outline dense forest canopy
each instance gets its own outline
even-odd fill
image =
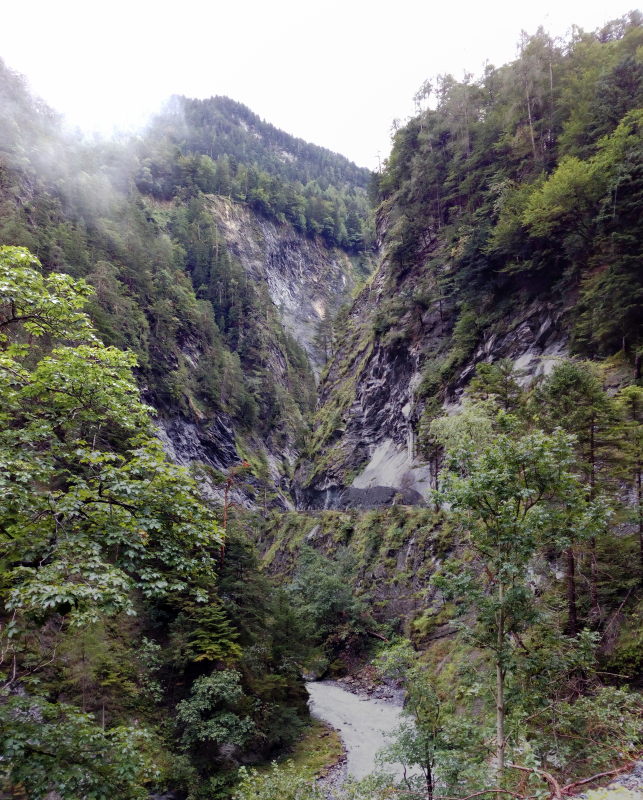
[[[641,295],[640,275],[641,229],[637,212],[641,202],[643,71],[640,54],[643,41],[640,13],[636,12],[592,35],[577,29],[568,41],[556,41],[542,30],[521,40],[517,61],[499,68],[488,66],[479,80],[468,75],[463,82],[444,74],[420,88],[419,99],[428,99],[431,106],[395,134],[393,151],[379,180],[380,196],[388,213],[390,253],[401,269],[422,260],[435,283],[433,292],[455,297],[461,308],[475,308],[478,314],[489,313],[493,299],[525,291],[542,292],[578,286],[578,297],[568,316],[574,350],[584,355],[605,355],[624,349],[633,359],[640,345]]]
[[[38,260],[24,248],[2,247],[0,251],[0,380],[2,395],[0,450],[3,618],[1,632],[0,738],[3,756],[0,777],[24,796],[38,799],[54,789],[66,798],[144,798],[155,784],[190,787],[201,797],[226,786],[234,775],[228,758],[217,750],[222,742],[268,751],[290,741],[301,726],[301,692],[285,631],[297,625],[257,571],[249,548],[229,536],[224,564],[223,533],[186,470],[168,462],[132,375],[136,356],[101,343],[82,308],[94,291],[88,283],[54,271],[44,276]],[[163,710],[169,702],[176,713],[172,722]]]
[[[299,230],[310,235],[321,234],[327,243],[358,252],[372,246],[373,234],[369,221],[369,203],[367,195],[371,174],[367,169],[359,168],[344,157],[291,136],[263,121],[243,105],[225,97],[197,100],[175,96],[165,111],[155,119],[146,135],[145,148],[136,180],[138,188],[159,198],[168,199],[195,186],[203,191],[223,194],[250,205],[254,210],[280,221],[288,220]]]
[[[176,96],[169,104],[165,115],[160,116],[153,127],[183,120],[185,143],[190,151],[208,155],[215,160],[225,155],[245,163],[253,162],[264,171],[290,181],[298,181],[303,184],[316,179],[323,190],[332,185],[341,188],[368,188],[371,174],[369,170],[358,167],[343,156],[295,137],[262,120],[247,107],[227,97],[216,97],[205,100],[197,100]]]

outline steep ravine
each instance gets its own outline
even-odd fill
[[[434,479],[432,466],[422,458],[417,444],[420,422],[428,397],[422,394],[423,373],[431,361],[438,363],[449,355],[458,312],[452,304],[439,298],[423,306],[399,307],[396,303],[398,297],[413,297],[421,292],[426,278],[422,267],[410,268],[402,278],[397,277],[389,260],[384,256],[375,275],[352,304],[346,325],[347,335],[340,340],[319,389],[319,401],[312,440],[315,446],[307,463],[300,464],[295,490],[300,509],[372,508],[397,502],[421,505]],[[566,297],[522,300],[480,332],[475,346],[458,366],[439,399],[444,410],[455,408],[478,363],[510,358],[524,383],[551,369],[556,360],[566,354],[568,336],[562,323],[566,307]]]
[[[269,298],[262,327],[269,354],[269,367],[287,397],[291,392],[289,370],[278,340],[278,332],[281,327],[304,349],[312,372],[317,378],[330,350],[330,334],[325,330],[340,306],[348,300],[362,271],[369,270],[372,256],[367,254],[351,257],[340,249],[326,246],[322,238],[305,236],[288,223],[279,223],[255,213],[246,206],[221,196],[210,195],[209,206],[218,230],[231,257],[241,265],[248,279],[262,289],[266,287]],[[270,436],[263,438],[246,431],[241,442],[233,420],[223,412],[207,418],[192,406],[189,410],[160,409],[157,421],[160,437],[170,457],[184,466],[201,465],[200,478],[205,494],[219,502],[223,501],[223,485],[212,480],[210,469],[223,473],[255,454],[267,466],[260,481],[247,477],[232,488],[229,497],[232,502],[248,508],[258,507],[257,496],[266,497],[265,487],[271,495],[271,506],[283,509],[293,508],[289,476],[299,455],[294,437],[277,441]],[[202,356],[188,340],[183,349],[183,354],[191,369],[198,370]]]
[[[339,308],[346,303],[376,256],[351,257],[342,250],[327,247],[320,237],[305,237],[290,224],[270,220],[223,196],[209,197],[210,210],[230,255],[241,265],[249,280],[267,288],[271,304],[265,324],[266,338],[271,341],[273,325],[281,325],[303,347],[318,382],[318,407],[304,454],[291,443],[253,440],[249,448],[262,451],[268,468],[267,478],[278,509],[370,509],[397,503],[422,505],[434,479],[434,466],[424,460],[417,441],[427,397],[421,386],[428,363],[448,357],[459,312],[453,302],[440,297],[418,305],[408,300],[427,293],[427,276],[420,263],[398,274],[386,251],[387,221],[380,218],[380,238],[384,250],[377,269],[353,301],[339,328],[333,320]],[[477,343],[454,372],[439,400],[445,410],[456,406],[478,362],[511,358],[525,382],[550,368],[554,360],[567,352],[567,336],[562,322],[567,304],[566,297],[531,297],[516,303],[477,334]],[[184,465],[199,463],[223,473],[246,458],[247,447],[240,448],[234,424],[224,413],[204,420],[194,408],[191,414],[160,414],[159,431],[170,457]],[[277,346],[271,346],[271,368],[288,393],[287,368]],[[249,508],[257,506],[252,489],[234,487],[233,501]],[[206,493],[221,501],[222,488],[209,480],[203,472]],[[196,366],[200,357],[186,348]]]
[[[376,271],[351,304],[341,331],[334,336],[334,351],[323,369],[329,343],[323,328],[350,297],[358,277],[351,259],[342,250],[327,248],[321,239],[304,237],[289,224],[273,222],[224,197],[211,196],[211,210],[228,249],[252,281],[268,286],[275,319],[304,347],[313,371],[321,379],[318,389],[318,408],[307,452],[302,458],[294,447],[254,442],[264,450],[278,507],[285,509],[370,509],[397,503],[422,505],[434,479],[432,465],[422,458],[417,439],[426,399],[420,390],[427,363],[445,357],[451,347],[458,309],[444,300],[400,310],[395,300],[420,293],[427,278],[420,267],[411,268],[402,276],[396,276],[389,258],[384,255]],[[567,353],[567,336],[562,322],[566,307],[565,297],[524,300],[479,333],[477,344],[458,367],[441,398],[443,409],[456,407],[479,362],[511,358],[525,383],[551,368],[556,359]],[[208,420],[183,414],[159,417],[160,434],[171,457],[182,464],[200,463],[223,472],[242,460],[233,423],[223,414]],[[247,507],[257,506],[252,491],[233,488],[233,501]],[[205,479],[206,493],[221,501],[222,488]],[[283,370],[278,351],[274,350],[275,374]],[[299,458],[299,466],[291,479],[288,474]]]
[[[219,196],[211,196],[211,210],[229,251],[241,264],[251,280],[267,285],[273,303],[284,327],[304,348],[314,371],[318,375],[328,355],[329,342],[324,344],[321,329],[323,322],[331,319],[341,305],[349,299],[357,279],[356,266],[346,252],[338,248],[326,246],[320,237],[308,237],[299,232],[290,223],[277,223],[251,211],[248,207]],[[364,270],[370,269],[370,255],[353,256],[355,262],[362,261]]]

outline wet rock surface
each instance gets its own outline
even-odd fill
[[[368,665],[349,675],[338,678],[335,683],[341,687],[361,697],[372,698],[390,701],[399,707],[403,706],[405,695],[403,688],[395,682],[382,680],[374,667]]]
[[[236,447],[234,430],[228,416],[221,414],[214,419],[198,423],[182,416],[160,417],[157,420],[158,435],[169,457],[176,463],[186,466],[196,461],[209,465],[218,470],[223,471],[229,467],[240,462]]]
[[[341,796],[341,789],[347,777],[347,758],[345,754],[316,781],[327,800],[335,800]]]
[[[388,486],[375,486],[367,488],[350,487],[340,488],[335,487],[323,490],[309,489],[296,489],[295,495],[298,507],[302,510],[347,510],[351,509],[366,510],[397,504],[408,505],[422,505],[426,502],[420,493],[412,489],[400,489]]]
[[[356,350],[355,339],[340,344],[320,389],[320,405],[332,407],[334,397],[350,389],[352,400],[344,411],[335,433],[316,456],[316,461],[325,464],[321,470],[314,464],[299,470],[300,491],[298,501],[303,509],[373,508],[401,502],[421,505],[432,482],[431,468],[418,457],[417,436],[425,401],[416,391],[427,363],[433,361],[438,365],[445,361],[452,346],[452,334],[460,311],[447,302],[435,301],[422,311],[412,309],[389,318],[390,328],[383,333],[374,332],[374,324],[382,310],[392,306],[399,294],[411,295],[422,288],[422,268],[411,269],[401,278],[393,279],[391,265],[384,259],[375,277],[356,299],[349,313],[348,330],[362,330],[360,342],[372,342]],[[544,299],[520,300],[479,334],[478,343],[450,380],[443,398],[443,409],[452,411],[459,405],[465,388],[473,376],[479,363],[509,359],[514,362],[520,381],[525,384],[550,370],[556,361],[567,353],[567,337],[564,324],[565,297]],[[348,388],[347,374],[352,382]]]

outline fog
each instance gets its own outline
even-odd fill
[[[114,0],[108,4],[63,0],[36,0],[30,3],[12,3],[3,9],[3,39],[0,55],[12,68],[27,75],[33,90],[54,108],[64,113],[70,124],[110,134],[114,128],[136,128],[173,93],[202,98],[222,93],[244,103],[259,115],[288,132],[341,153],[371,169],[388,153],[393,119],[405,120],[413,111],[413,95],[424,80],[439,73],[452,72],[459,79],[465,70],[479,75],[486,60],[497,66],[513,58],[522,28],[532,34],[541,24],[554,35],[564,35],[574,23],[590,31],[629,10],[630,2],[608,3],[604,0],[547,0],[539,4],[505,3],[500,0],[427,3],[403,0],[393,3],[376,0],[328,0],[325,4],[275,0],[269,3],[249,0],[226,4],[187,0],[177,6],[142,0]]]

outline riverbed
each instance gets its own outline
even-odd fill
[[[344,689],[331,681],[307,682],[306,687],[310,696],[309,705],[313,716],[329,724],[339,732],[346,749],[347,760],[346,764],[347,776],[360,779],[376,770],[376,754],[391,741],[387,734],[391,734],[404,719],[401,706],[389,701],[360,697]],[[395,765],[387,765],[386,772],[402,777],[402,768],[395,769]]]

